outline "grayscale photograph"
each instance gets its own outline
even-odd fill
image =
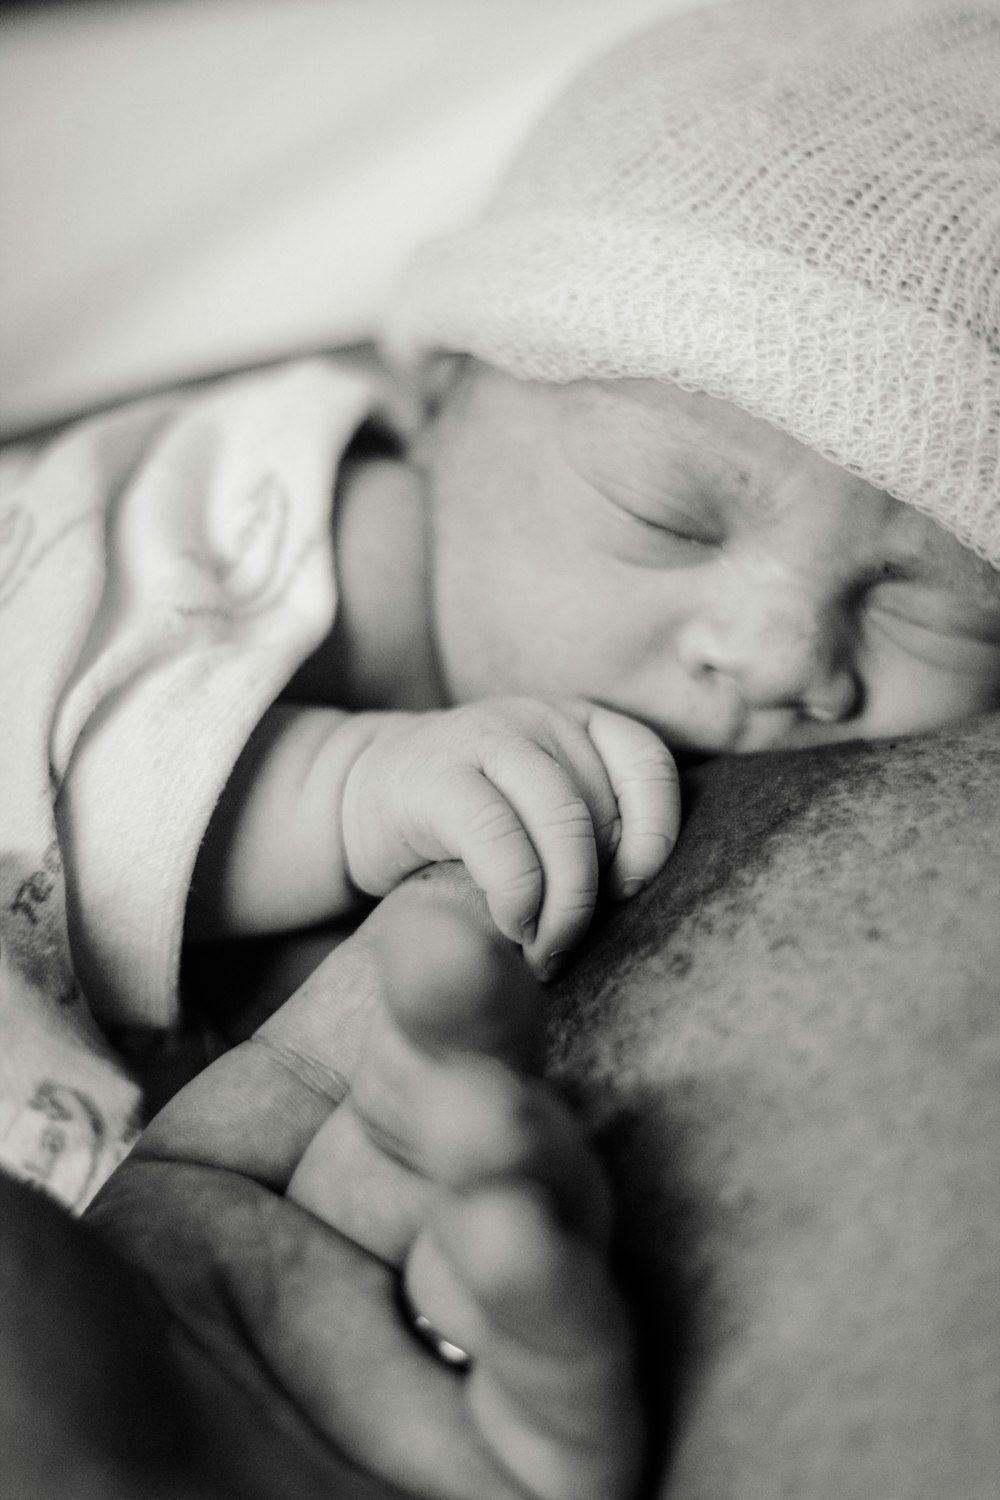
[[[0,1493],[8,1500],[996,1500],[1000,1493],[1000,0],[26,0],[0,4]]]

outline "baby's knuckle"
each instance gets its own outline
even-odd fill
[[[562,799],[553,799],[545,810],[545,823],[551,829],[558,829],[560,833],[586,838],[593,838],[593,822],[591,814],[587,806],[579,796],[573,796]]]
[[[525,763],[533,748],[533,742],[521,733],[513,732],[508,728],[495,734],[481,747],[481,763],[483,774],[492,782],[504,782],[509,776],[517,773]]]
[[[521,835],[522,831],[518,819],[512,810],[506,803],[499,801],[490,801],[483,804],[472,812],[469,818],[467,832],[477,844],[496,844]]]
[[[550,920],[556,921],[563,933],[571,935],[566,940],[571,942],[576,939],[589,924],[596,903],[596,890],[561,893],[558,902],[554,904],[549,913]]]
[[[630,828],[630,842],[633,846],[641,840],[652,841],[670,851],[676,840],[671,830],[664,826],[663,820],[657,819],[636,819]]]
[[[676,764],[666,747],[659,741],[654,739],[646,742],[634,752],[631,758],[632,765],[636,770],[669,778],[676,777]]]
[[[668,764],[650,757],[646,759],[634,761],[630,769],[620,776],[618,782],[619,794],[638,787],[644,790],[659,789],[672,793],[678,787],[678,776],[672,763]]]
[[[520,723],[525,716],[530,715],[532,700],[526,697],[506,696],[485,697],[457,711],[468,713],[472,722],[495,727],[501,731],[516,723]]]
[[[502,883],[503,894],[513,903],[536,902],[541,890],[542,881],[540,869],[536,863],[526,864],[504,872]]]
[[[522,695],[492,700],[497,726],[520,737],[535,740],[549,741],[572,731],[576,726],[565,710],[557,701]]]

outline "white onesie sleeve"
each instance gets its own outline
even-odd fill
[[[344,448],[376,398],[375,380],[329,361],[313,360],[222,382],[206,390],[147,400],[74,428],[37,456],[0,467],[0,589],[0,1165],[81,1207],[124,1153],[137,1130],[138,1091],[102,1040],[97,1021],[163,1027],[176,1020],[178,963],[187,894],[197,850],[219,794],[257,721],[331,625],[336,604],[330,514],[336,473]]]

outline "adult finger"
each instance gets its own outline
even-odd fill
[[[380,952],[401,908],[418,911],[445,901],[471,928],[496,933],[482,898],[460,865],[440,865],[391,893],[354,932],[325,959],[297,992],[247,1041],[225,1054],[178,1093],[149,1125],[134,1150],[133,1156],[184,1161],[228,1168],[283,1192],[309,1141],[345,1095],[358,1062],[367,1021],[383,990]]]
[[[531,1484],[532,1492],[556,1500],[619,1500],[634,1493],[642,1449],[632,1341],[626,1315],[599,1253],[560,1224],[546,1195],[529,1182],[512,1178],[443,1201],[425,1237],[415,1246],[406,1281],[416,1306],[451,1339],[474,1353],[468,1396],[484,1437],[510,1469]]]
[[[385,926],[379,950],[381,981],[380,1003],[373,1007],[350,1096],[327,1119],[309,1143],[289,1183],[288,1196],[392,1265],[400,1263],[427,1211],[428,1191],[422,1123],[455,1066],[454,1057],[488,1059],[494,1064],[539,1073],[543,1058],[543,997],[514,946],[489,937],[449,902],[399,903],[393,921]]]

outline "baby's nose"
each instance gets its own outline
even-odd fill
[[[859,703],[859,685],[850,660],[849,624],[803,591],[779,586],[774,581],[701,612],[688,622],[678,641],[678,653],[687,672],[697,679],[723,678],[731,682],[749,709],[792,709],[817,722],[832,723],[849,719]]]

